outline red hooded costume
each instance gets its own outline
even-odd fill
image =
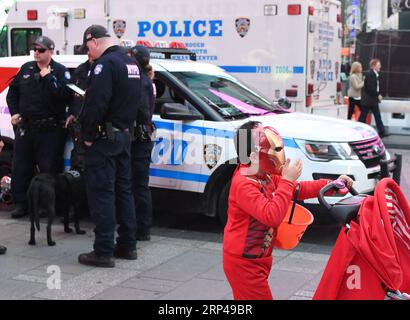
[[[387,289],[410,293],[410,207],[399,186],[391,178],[384,178],[376,187],[374,195],[367,197],[361,205],[358,218],[350,223],[350,229],[346,234],[346,228],[342,228],[323,275],[313,299],[385,299]]]
[[[297,184],[284,179],[278,175],[269,176],[262,182],[241,174],[241,169],[246,165],[239,165],[233,176],[229,197],[228,220],[224,230],[223,251],[223,265],[225,273],[233,291],[234,300],[256,300],[273,299],[268,283],[272,262],[272,244],[275,238],[277,228],[284,218],[291,202],[294,191]],[[305,182],[300,182],[299,200],[317,197],[319,190],[329,182],[327,179]]]

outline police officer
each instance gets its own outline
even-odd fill
[[[75,170],[82,172],[84,168],[84,154],[85,152],[84,147],[82,144],[82,140],[79,136],[79,127],[77,119],[81,111],[84,104],[84,99],[85,97],[77,93],[73,93],[72,97],[69,104],[68,112],[69,116],[67,118],[66,122],[65,127],[68,128],[73,142],[74,142],[74,147],[72,150],[70,159],[71,161],[71,170]],[[88,59],[77,67],[73,72],[72,81],[76,86],[83,90],[86,90],[89,81],[89,77],[91,66],[93,61],[89,53],[85,48],[83,53],[87,53]]]
[[[131,149],[132,159],[133,189],[135,204],[135,210],[137,222],[137,240],[146,241],[150,241],[150,229],[152,222],[152,205],[151,192],[149,186],[149,168],[151,160],[151,154],[154,142],[151,139],[155,129],[152,120],[155,106],[154,101],[154,85],[150,77],[149,72],[153,70],[149,63],[150,59],[150,54],[148,49],[143,46],[135,46],[131,51],[132,56],[136,59],[141,68],[141,76],[142,88],[141,105],[136,123],[136,127],[134,131],[135,137]]]
[[[89,86],[86,91],[85,103],[79,118],[82,127],[84,143],[87,147],[85,158],[85,172],[88,201],[91,215],[95,225],[95,233],[94,250],[89,253],[79,254],[79,263],[89,265],[101,267],[115,267],[114,257],[133,260],[137,259],[136,242],[136,224],[131,179],[131,160],[130,151],[133,122],[137,115],[140,98],[140,70],[134,59],[128,56],[117,46],[113,46],[109,33],[102,25],[92,25],[85,30],[83,41],[83,46],[87,46],[91,58],[95,61],[91,69]],[[119,225],[117,242],[114,246],[114,234],[117,221]]]
[[[12,217],[17,218],[26,215],[26,193],[36,165],[40,172],[51,173],[57,173],[61,171],[63,166],[64,134],[62,130],[62,122],[65,117],[65,111],[70,95],[70,91],[66,85],[70,80],[70,74],[66,68],[52,59],[55,45],[51,39],[45,36],[40,36],[34,43],[34,60],[23,65],[9,87],[7,102],[11,115],[11,122],[15,129],[15,138],[11,189],[15,207],[12,213]]]

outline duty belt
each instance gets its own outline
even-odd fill
[[[35,130],[47,132],[50,131],[54,131],[58,129],[63,127],[63,126],[62,122],[61,124],[53,117],[46,118],[42,119],[38,119],[34,120],[25,118],[23,117],[21,121],[17,126],[20,132],[20,135],[24,135],[25,132],[29,130]]]
[[[128,128],[124,129],[122,129],[112,126],[112,123],[108,122],[103,125],[98,125],[97,130],[97,139],[106,139],[109,141],[113,142],[114,140],[114,132],[129,132],[129,130]]]

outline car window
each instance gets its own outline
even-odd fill
[[[218,75],[206,74],[195,72],[173,72],[172,74],[176,77],[206,103],[213,108],[222,116],[226,119],[235,119],[247,117],[253,115],[261,115],[277,111],[276,108],[267,100],[231,77],[225,77]]]
[[[160,72],[157,72],[155,77],[154,82],[156,88],[156,92],[155,107],[154,114],[160,114],[161,106],[165,103],[178,103],[191,106],[191,105],[186,99],[183,94],[174,87],[163,77],[162,77]]]

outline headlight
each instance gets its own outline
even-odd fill
[[[310,159],[314,161],[319,161],[342,160],[355,160],[359,159],[357,155],[349,145],[348,143],[333,143],[319,142],[300,140],[294,139],[300,148],[306,155]]]

